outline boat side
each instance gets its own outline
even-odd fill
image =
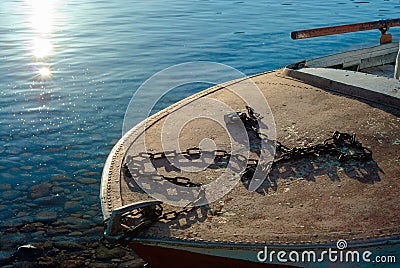
[[[299,245],[276,245],[257,243],[259,244],[219,243],[211,241],[204,241],[196,243],[192,243],[189,241],[175,240],[150,240],[131,241],[130,245],[137,253],[145,258],[152,267],[164,267],[168,266],[185,267],[253,267],[342,267],[382,267],[382,263],[376,262],[375,259],[378,256],[388,256],[388,252],[392,254],[400,251],[400,243],[393,241],[393,244],[383,241],[377,241],[373,244],[348,244],[344,253],[351,252],[351,254],[345,254],[340,257],[339,250],[336,244],[322,244],[305,246]],[[391,259],[393,261],[385,263],[385,267],[397,267],[395,259]],[[372,251],[374,255],[365,254]],[[329,255],[330,250],[333,254]],[[329,261],[330,258],[335,261]]]

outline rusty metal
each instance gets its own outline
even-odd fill
[[[272,169],[283,162],[292,161],[308,158],[314,158],[326,155],[330,155],[335,157],[339,163],[352,160],[362,162],[372,160],[372,151],[366,147],[365,147],[356,139],[356,135],[335,131],[332,136],[333,137],[327,139],[322,143],[310,146],[289,148],[278,141],[277,142],[275,159],[272,164]],[[252,178],[258,164],[257,160],[252,161],[254,162],[249,161],[243,175],[246,178]]]
[[[382,33],[380,39],[380,44],[384,44],[391,43],[392,41],[392,35],[387,33]]]
[[[205,195],[204,189],[201,184],[192,182],[187,178],[179,176],[175,177],[168,177],[160,175],[160,180],[166,180],[177,185],[188,187],[201,187],[196,200],[189,203],[179,211],[174,210],[163,213],[162,202],[154,200],[140,202],[124,206],[114,210],[109,219],[105,220],[105,229],[104,236],[102,240],[103,244],[108,247],[113,247],[117,245],[123,245],[137,237],[147,228],[156,222],[170,222],[177,219],[182,215],[188,215],[197,208],[197,204]],[[323,143],[310,146],[289,148],[277,141],[277,154],[275,159],[272,163],[272,167],[282,162],[322,156],[322,155],[329,154],[337,157],[338,162],[343,162],[348,160],[363,161],[367,161],[372,159],[372,152],[361,144],[356,138],[355,134],[348,134],[335,131],[331,138],[326,139]],[[257,120],[261,117],[250,107],[246,105],[247,113],[237,111],[236,115],[244,124],[248,132],[259,133]],[[193,157],[195,158],[206,152],[213,153],[213,151],[203,151],[196,146],[180,153],[173,151],[150,153],[146,153],[151,160],[167,158],[168,155],[176,156],[180,155]],[[247,167],[241,174],[242,177],[252,177],[259,163],[259,159],[247,159]],[[216,150],[216,158],[227,158],[228,162],[234,156],[224,150]],[[124,174],[129,178],[135,177],[130,172],[126,163],[121,166]],[[260,135],[256,135],[259,140],[263,139]]]
[[[362,31],[377,29],[381,30],[382,35],[387,35],[380,41],[386,42],[391,41],[390,35],[386,34],[387,30],[392,27],[400,26],[400,17],[399,19],[383,20],[368,22],[359,23],[325,27],[310,29],[306,30],[294,31],[291,34],[291,38],[295,40],[298,39],[310,38],[314,37],[332,35],[346,33]]]
[[[194,201],[189,203],[179,211],[175,211],[175,210],[163,213],[163,207],[161,206],[162,202],[157,200],[143,201],[121,207],[114,210],[110,218],[103,221],[104,229],[103,237],[99,240],[104,246],[110,249],[119,246],[124,246],[130,241],[155,222],[169,222],[175,220],[182,215],[187,215],[192,212],[197,208],[196,204],[204,195],[204,188],[199,193],[198,198]]]
[[[105,221],[105,229],[103,242],[107,247],[111,247],[124,244],[140,234],[144,230],[156,222],[169,222],[175,220],[182,215],[187,215],[192,212],[197,208],[196,203],[204,197],[204,189],[201,188],[196,201],[190,202],[182,209],[178,211],[174,210],[163,213],[162,201],[144,201],[122,207],[114,210],[110,218]],[[335,131],[331,138],[326,139],[323,143],[310,146],[289,148],[277,141],[277,155],[271,166],[273,167],[283,162],[290,161],[296,161],[300,159],[318,157],[325,155],[330,155],[335,156],[340,163],[351,160],[356,161],[368,161],[372,159],[372,152],[358,141],[355,134],[351,134]],[[160,179],[168,181],[181,186],[188,187],[201,186],[201,184],[191,182],[190,179],[183,177],[172,177],[160,176]],[[253,127],[258,114],[250,107],[246,107],[250,115],[238,114],[241,120],[246,123],[248,127]],[[242,173],[243,177],[251,178],[260,162],[255,159],[248,159],[246,168]],[[190,148],[182,153],[174,153],[177,155],[184,155],[197,156],[203,152],[198,148]],[[223,150],[218,150],[220,157],[233,157],[232,155]],[[150,154],[158,158],[166,158],[165,154],[163,152]],[[126,165],[122,167],[127,176],[133,178]],[[253,129],[249,131],[257,131]]]
[[[323,143],[311,146],[301,147],[296,147],[290,148],[285,146],[278,142],[277,145],[277,151],[281,153],[280,157],[279,157],[273,162],[276,164],[281,161],[294,160],[307,157],[317,157],[325,154],[329,154],[337,157],[338,162],[343,162],[347,160],[354,160],[363,161],[372,159],[372,152],[368,148],[363,146],[356,138],[355,134],[342,133],[338,131],[335,131],[331,138],[326,139]]]
[[[119,240],[123,237],[124,231],[127,227],[131,226],[133,220],[136,220],[135,225],[136,229],[142,228],[151,224],[153,220],[158,219],[162,214],[162,210],[161,201],[153,200],[148,201],[144,201],[126,205],[116,209],[112,212],[111,216],[103,222],[104,226],[104,237],[110,240]],[[129,219],[129,222],[126,220]]]

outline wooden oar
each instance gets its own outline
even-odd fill
[[[381,44],[386,43],[391,43],[392,39],[390,34],[386,34],[386,31],[391,27],[400,26],[400,17],[399,19],[383,20],[368,22],[359,23],[325,27],[310,29],[305,30],[295,31],[291,33],[291,38],[297,40],[295,39],[300,39],[316,37],[321,36],[332,35],[345,33],[363,31],[368,30],[379,29],[382,33],[381,40]]]

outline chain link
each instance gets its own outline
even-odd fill
[[[347,133],[342,133],[338,131],[335,131],[331,138],[326,139],[323,143],[305,147],[296,147],[290,148],[283,145],[279,142],[277,142],[276,152],[281,155],[274,161],[274,165],[284,161],[295,160],[312,157],[317,157],[328,154],[331,155],[336,156],[338,161],[343,162],[347,160],[356,160],[363,161],[372,159],[372,154],[371,150],[361,144],[356,138],[355,134],[351,135]]]
[[[271,163],[272,168],[278,164],[287,161],[297,160],[307,158],[319,157],[323,155],[330,155],[335,156],[340,163],[349,160],[365,161],[372,159],[372,152],[358,141],[355,134],[351,134],[335,131],[331,138],[326,139],[323,143],[310,146],[289,148],[278,141],[276,143],[276,151],[275,160]],[[201,187],[197,201],[189,202],[181,211],[171,211],[163,213],[163,209],[161,205],[154,207],[145,207],[138,211],[127,213],[122,220],[121,225],[124,231],[124,235],[118,240],[121,243],[133,238],[142,230],[155,222],[162,221],[167,222],[175,220],[181,215],[186,215],[192,212],[196,207],[196,203],[204,196],[204,190],[199,183],[191,182],[189,178],[180,176],[174,177],[170,177],[159,175],[160,180],[166,180],[174,184],[186,187]],[[140,157],[147,157],[151,160],[158,160],[170,157],[184,156],[188,158],[199,158],[203,153],[214,154],[215,158],[230,160],[234,156],[224,150],[206,151],[202,151],[200,148],[192,147],[183,152],[169,151],[153,153],[145,152],[139,154]],[[258,121],[262,117],[250,107],[246,105],[247,113],[242,112],[238,112],[234,115],[230,114],[229,118],[234,122],[238,116],[248,132],[254,132],[259,140],[268,138],[260,138]],[[248,159],[246,168],[242,174],[244,176],[253,174],[259,163],[258,159]],[[124,175],[130,178],[133,177],[126,162],[122,167]]]

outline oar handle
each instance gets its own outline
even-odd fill
[[[305,30],[295,31],[291,33],[291,38],[295,40],[300,39],[316,37],[321,36],[332,35],[345,33],[363,31],[368,30],[379,29],[385,33],[390,27],[400,26],[400,17],[399,19],[383,20],[368,22],[359,23],[325,27],[310,29]]]

